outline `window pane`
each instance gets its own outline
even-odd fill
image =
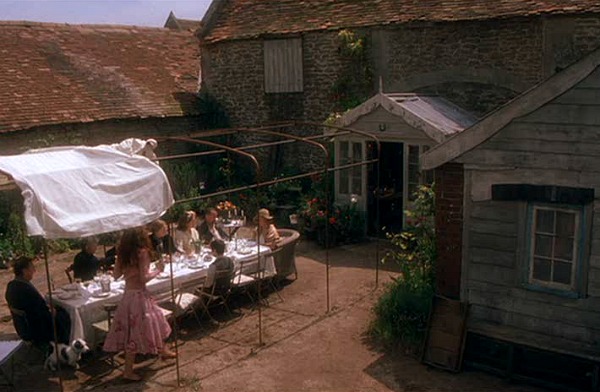
[[[343,164],[347,164],[349,161],[349,143],[347,142],[340,142],[340,163]]]
[[[409,158],[409,164],[418,166],[419,162],[419,146],[417,145],[409,145],[408,148],[409,155],[408,160]]]
[[[362,143],[353,143],[353,158],[354,162],[358,162],[362,161]]]
[[[550,210],[544,210],[540,209],[536,211],[536,232],[554,233],[554,215],[555,217],[554,211]]]
[[[339,176],[339,193],[342,194],[349,194],[349,169],[344,169],[346,170],[341,170]]]
[[[552,257],[552,241],[553,237],[545,235],[539,235],[539,234],[535,236],[535,240],[534,255],[537,256]]]
[[[551,279],[555,282],[570,285],[571,283],[572,265],[571,263],[555,262],[554,264],[553,279]]]
[[[573,237],[575,230],[575,214],[567,212],[557,211],[556,216],[557,221],[556,228],[557,235],[564,237]]]
[[[353,177],[352,184],[352,193],[359,195],[363,194],[362,193],[362,184],[361,177]]]
[[[537,280],[546,281],[550,281],[551,277],[551,261],[543,259],[536,258],[534,259],[533,272],[533,278]]]
[[[573,242],[574,242],[572,238],[556,237],[554,239],[554,258],[557,258],[567,260],[573,260]]]

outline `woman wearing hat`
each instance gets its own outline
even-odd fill
[[[274,218],[270,214],[269,210],[263,208],[258,211],[258,225],[259,229],[256,232],[260,232],[259,243],[269,246],[271,249],[275,249],[278,245],[279,239],[280,241],[280,236],[274,224],[273,225]]]

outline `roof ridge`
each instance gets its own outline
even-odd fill
[[[162,31],[167,31],[173,33],[182,33],[181,31],[177,31],[154,26],[145,26],[122,24],[88,24],[45,22],[22,20],[0,20],[0,27],[11,26],[34,27],[51,27],[74,28],[101,29],[105,28],[126,29],[132,29]]]

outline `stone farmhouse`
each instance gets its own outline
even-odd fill
[[[355,198],[372,220],[375,192],[386,194],[386,223],[389,228],[410,205],[411,189],[433,177],[419,170],[419,155],[465,127],[457,123],[448,128],[456,117],[480,118],[595,50],[600,44],[600,2],[567,0],[503,1],[490,0],[429,2],[388,0],[370,1],[339,0],[333,1],[255,1],[213,0],[197,34],[201,41],[201,87],[223,105],[233,126],[250,126],[288,119],[322,121],[339,109],[339,86],[357,60],[344,55],[345,48],[339,32],[349,31],[361,38],[366,58],[359,64],[369,70],[353,76],[364,79],[363,106],[343,115],[337,123],[371,133],[382,140],[382,182],[379,190],[375,190],[372,173],[366,168],[336,173],[336,201],[341,202]],[[382,94],[396,95],[409,93],[445,102],[458,110],[453,114],[434,104],[420,121],[421,126],[434,119],[445,118],[433,133],[406,118],[406,113],[389,99],[380,99]],[[360,161],[373,152],[368,139],[335,137],[335,164]],[[284,164],[296,166],[312,162],[311,157],[301,152],[286,155]],[[441,132],[443,139],[430,137]],[[391,103],[387,107],[375,101]]]

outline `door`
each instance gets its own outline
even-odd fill
[[[404,143],[390,142],[382,142],[381,147],[379,165],[380,174],[379,179],[379,188],[377,185],[377,165],[370,165],[368,179],[368,225],[367,229],[369,234],[373,235],[377,235],[376,225],[377,199],[379,199],[380,205],[379,221],[380,233],[383,236],[387,232],[398,232],[402,229],[403,223],[403,211],[405,187],[404,185],[405,167],[404,160],[405,152]],[[375,143],[369,141],[367,149],[369,154],[369,158],[375,158],[377,155]]]
[[[420,157],[429,147],[425,145],[411,144],[399,142],[381,142],[379,188],[377,184],[376,165],[370,165],[368,175],[368,225],[367,229],[369,234],[376,235],[376,217],[377,207],[376,203],[378,198],[380,202],[379,227],[381,228],[380,235],[383,236],[387,233],[399,233],[404,227],[406,210],[411,208],[412,203],[415,199],[415,193],[421,184],[429,184],[433,183],[432,172],[424,172],[420,170]],[[375,144],[370,141],[367,145],[367,157],[371,159],[376,157]]]

